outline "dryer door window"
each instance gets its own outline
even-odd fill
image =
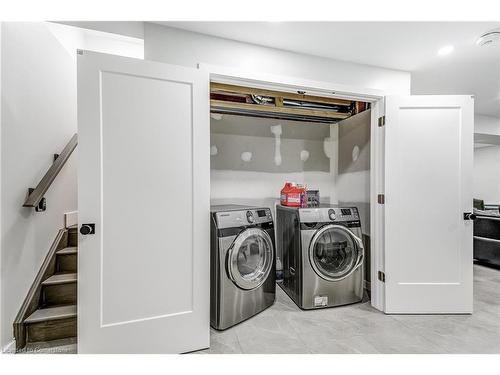
[[[235,240],[228,254],[228,273],[233,282],[239,287],[247,290],[256,288],[262,285],[269,275],[273,266],[274,256],[273,245],[270,236],[264,230],[257,228],[251,228],[242,232]]]
[[[309,250],[309,257],[312,267],[319,276],[330,281],[338,281],[350,275],[362,263],[363,251],[361,240],[356,237],[348,228],[338,225],[326,225],[317,231],[311,242]]]

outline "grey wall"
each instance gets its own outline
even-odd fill
[[[370,168],[370,129],[371,111],[368,110],[347,119],[339,123],[339,136],[338,174],[343,174],[361,171],[368,171]],[[353,159],[357,154],[357,160]]]
[[[280,190],[286,180],[307,185],[310,189],[320,189],[321,202],[354,205],[359,208],[364,234],[370,234],[370,129],[371,111],[368,110],[336,124],[328,125],[310,123],[224,115],[222,120],[211,120],[211,145],[217,146],[218,154],[211,157],[211,195],[213,204],[232,203],[266,205],[272,207],[278,202]],[[282,166],[274,165],[274,139],[268,127],[279,123],[282,127]],[[310,164],[301,162],[299,156],[301,149],[307,149],[310,153],[312,160]],[[255,157],[249,163],[241,160],[242,151],[251,151]],[[354,161],[352,150],[356,145],[359,149],[358,157]]]
[[[369,110],[342,121],[338,125],[338,172],[336,180],[337,186],[337,196],[341,205],[350,205],[358,207],[361,221],[363,236],[363,240],[365,247],[365,281],[370,282],[371,276],[370,261],[371,263],[370,248],[370,154],[371,111]],[[352,152],[355,147],[359,149],[358,153]],[[356,161],[353,158],[357,155]]]
[[[280,191],[286,180],[306,185],[312,189],[320,189],[322,202],[329,202],[333,183],[333,175],[330,169],[330,160],[325,152],[325,140],[329,139],[331,125],[314,123],[230,115],[223,115],[221,120],[211,120],[211,146],[217,147],[217,154],[211,156],[211,196],[213,204],[237,203],[270,207],[274,210],[274,205],[279,202]],[[275,164],[275,138],[269,127],[281,125],[282,132],[280,139],[281,166]],[[248,162],[242,161],[241,152],[252,152],[252,159]],[[303,150],[309,151],[309,158],[305,161],[301,161],[300,154]]]
[[[358,207],[361,216],[363,233],[369,234],[370,230],[370,140],[371,118],[371,111],[368,110],[342,121],[338,123],[338,173],[336,179],[338,203],[345,204],[352,204]],[[356,145],[359,149],[359,155],[357,159],[353,161],[353,149]]]
[[[211,168],[217,170],[234,170],[279,173],[311,171],[330,172],[329,160],[324,151],[323,145],[325,140],[329,135],[330,130],[328,124],[318,124],[307,122],[291,121],[272,119],[230,115],[223,115],[221,120],[211,120],[211,146],[215,146],[219,152],[211,157]],[[276,165],[274,161],[275,151],[275,138],[271,130],[271,126],[281,126],[282,132],[280,139],[280,152],[282,159],[281,165]],[[252,159],[249,163],[241,159],[242,152],[252,152]],[[302,161],[300,155],[303,150],[309,151],[309,159]]]

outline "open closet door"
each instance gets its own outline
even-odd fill
[[[473,99],[469,96],[409,96],[409,97],[386,97],[385,149],[385,313],[471,313],[473,308],[473,245],[472,223],[466,216],[472,211],[473,118]]]
[[[82,51],[78,53],[78,203],[80,228],[78,262],[78,352],[83,353],[179,353],[209,347],[209,90],[208,75],[197,70],[147,61]]]

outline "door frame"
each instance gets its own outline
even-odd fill
[[[385,311],[385,287],[383,282],[378,279],[378,271],[384,272],[384,205],[377,203],[378,194],[384,194],[384,169],[385,129],[378,125],[378,119],[385,114],[385,92],[381,90],[346,85],[330,82],[316,81],[293,77],[250,71],[203,63],[198,63],[198,68],[208,73],[209,81],[213,82],[244,86],[250,86],[264,89],[293,92],[300,90],[305,91],[309,94],[351,100],[365,101],[371,103],[370,167],[370,275],[371,305],[381,311]]]

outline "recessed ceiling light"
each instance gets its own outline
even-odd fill
[[[449,54],[454,51],[454,46],[450,45],[445,45],[447,46],[444,46],[438,50],[438,55],[440,56],[444,56]]]

